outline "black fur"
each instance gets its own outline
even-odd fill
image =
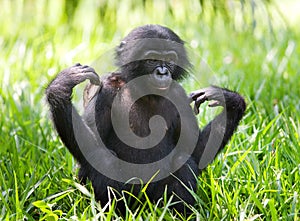
[[[116,93],[128,82],[135,77],[147,74],[145,61],[143,60],[126,63],[119,62],[124,60],[129,52],[134,53],[136,49],[128,46],[128,42],[138,39],[157,38],[176,42],[182,46],[178,56],[184,65],[172,71],[172,78],[176,80],[184,77],[190,64],[183,46],[184,42],[170,29],[157,25],[147,25],[135,29],[124,39],[116,51],[117,63],[120,71],[109,74],[101,79],[102,86],[95,96],[86,102],[86,110],[83,117],[87,125],[93,130],[98,132],[106,146],[119,158],[134,163],[147,163],[154,162],[166,156],[175,146],[181,132],[180,117],[174,105],[168,100],[156,95],[149,95],[142,98],[135,103],[130,113],[131,129],[140,137],[149,135],[149,119],[154,115],[161,115],[167,123],[167,134],[159,144],[149,150],[135,149],[124,144],[117,136],[112,128],[111,117],[111,106]],[[172,175],[159,181],[151,183],[147,189],[147,194],[151,200],[156,201],[163,196],[166,185],[168,195],[176,194],[174,200],[183,199],[187,204],[194,205],[194,198],[183,184],[196,191],[196,177],[201,171],[198,167],[199,162],[210,135],[222,141],[218,148],[218,152],[222,150],[234,132],[245,111],[246,106],[243,98],[235,92],[216,87],[211,87],[204,90],[192,93],[190,99],[196,102],[196,109],[203,102],[207,100],[217,101],[224,107],[224,111],[219,115],[202,130],[199,130],[199,137],[197,145],[193,153],[184,165]],[[97,76],[94,70],[88,67],[78,64],[60,72],[47,88],[46,94],[55,127],[61,139],[65,145],[80,164],[79,178],[84,182],[88,179],[92,182],[96,198],[104,205],[108,200],[108,185],[120,192],[124,190],[132,191],[135,195],[139,194],[140,186],[136,185],[134,189],[131,185],[115,181],[101,174],[88,163],[79,148],[74,135],[71,112],[73,107],[71,101],[71,96],[73,87],[86,79],[90,79],[94,83],[98,85]],[[169,92],[175,93],[185,106],[188,112],[192,112],[189,103],[189,98],[180,86],[172,84],[169,88]],[[175,204],[176,209],[183,212],[185,208],[183,203]],[[171,163],[172,164],[180,163],[181,155]],[[222,93],[225,100],[216,95]],[[92,121],[95,113],[96,123]]]

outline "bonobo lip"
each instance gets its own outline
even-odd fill
[[[157,72],[150,74],[149,78],[151,85],[152,86],[160,90],[165,90],[169,88],[172,82],[172,78],[170,72],[168,72],[165,74],[161,74]]]

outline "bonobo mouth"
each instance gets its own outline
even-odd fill
[[[164,73],[161,72],[157,70],[155,70],[154,73],[150,74],[149,78],[152,86],[160,90],[165,90],[169,88],[172,82],[171,72],[167,71]]]

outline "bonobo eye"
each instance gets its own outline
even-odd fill
[[[175,65],[176,64],[176,60],[174,58],[168,57],[165,59],[166,62],[172,65]]]
[[[144,58],[148,64],[157,64],[160,59],[160,53],[156,51],[152,50],[149,50],[145,52],[143,60]]]
[[[173,65],[177,63],[178,59],[177,53],[174,51],[168,51],[170,52],[166,53],[165,61]]]
[[[146,59],[146,63],[150,65],[156,65],[158,62],[158,60],[154,59]]]

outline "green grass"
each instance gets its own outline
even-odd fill
[[[158,220],[189,219],[196,218],[200,220],[298,220],[300,216],[300,86],[299,82],[300,38],[299,31],[280,17],[274,7],[256,1],[258,6],[254,24],[250,6],[246,5],[246,11],[242,17],[239,11],[233,12],[227,9],[230,14],[229,20],[215,12],[208,5],[204,14],[196,1],[171,1],[174,3],[159,1],[133,4],[134,1],[111,1],[105,4],[79,0],[78,7],[73,10],[72,4],[65,1],[8,1],[2,0],[0,18],[0,111],[0,220],[30,220],[43,219],[48,220],[67,219],[84,220],[88,219],[111,220]],[[194,68],[191,78],[182,83],[188,92],[212,83],[238,91],[246,98],[248,106],[246,114],[237,131],[224,151],[217,158],[199,177],[199,189],[195,195],[197,201],[193,217],[182,217],[169,209],[171,201],[163,196],[161,201],[156,204],[146,201],[139,204],[139,209],[130,211],[122,218],[115,213],[113,205],[109,205],[106,211],[94,200],[91,185],[81,186],[76,177],[76,163],[60,141],[50,121],[44,95],[44,90],[47,84],[60,70],[77,62],[88,64],[107,65],[103,60],[126,34],[133,28],[146,23],[160,23],[173,29],[186,41]],[[198,119],[200,126],[204,126],[215,113],[204,106]],[[77,95],[76,103],[81,99]]]

